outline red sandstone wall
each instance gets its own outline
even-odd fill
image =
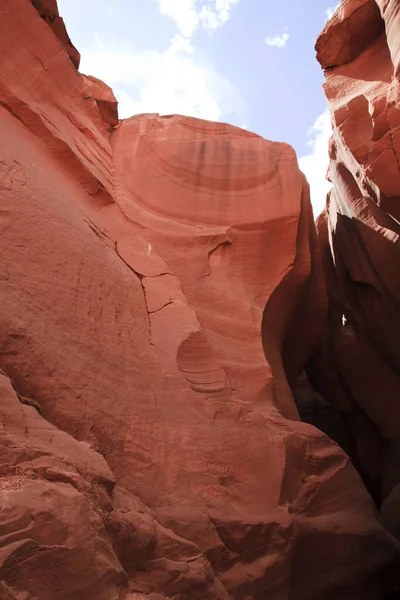
[[[53,3],[37,8],[27,0],[4,0],[0,25],[0,131],[0,225],[1,229],[0,302],[1,427],[0,432],[1,529],[0,598],[18,600],[24,595],[42,600],[96,600],[133,599],[227,600],[377,598],[391,585],[389,569],[397,563],[398,545],[381,526],[371,499],[347,456],[321,432],[299,420],[291,389],[321,335],[327,304],[307,185],[290,146],[270,142],[231,126],[175,116],[143,115],[118,123],[112,91],[96,79],[82,76],[71,61],[70,49],[47,22],[48,10],[57,11]]]
[[[399,81],[400,3],[396,1],[343,1],[316,43],[317,57],[325,71],[325,90],[332,118],[333,132],[330,147],[330,163],[329,176],[335,187],[329,195],[326,209],[318,221],[329,300],[329,309],[326,340],[311,369],[313,382],[331,402],[340,408],[346,419],[352,438],[352,456],[378,504],[385,500],[382,513],[391,531],[398,535],[400,522],[398,516],[400,414],[399,394],[400,390],[400,279],[399,275],[400,253],[400,92]]]

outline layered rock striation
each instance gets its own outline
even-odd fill
[[[329,308],[325,339],[309,370],[315,387],[342,412],[350,438],[350,453],[379,507],[383,501],[382,514],[389,529],[399,535],[398,505],[400,476],[400,350],[400,280],[399,275],[400,253],[400,73],[399,68],[400,46],[400,4],[396,1],[343,1],[316,43],[317,57],[325,71],[325,90],[332,118],[333,134],[330,144],[329,178],[335,186],[329,195],[326,209],[320,217],[318,223],[329,301]]]
[[[113,92],[99,80],[78,73],[78,60],[53,2],[5,0],[1,8],[0,45],[3,66],[0,78],[0,217],[1,239],[0,284],[0,488],[0,599],[81,600],[227,600],[380,598],[394,586],[400,546],[383,527],[372,500],[345,452],[318,429],[300,420],[293,393],[323,334],[328,302],[324,276],[328,251],[321,257],[309,199],[308,185],[298,168],[294,151],[287,144],[273,143],[235,127],[181,116],[140,115],[119,122]]]

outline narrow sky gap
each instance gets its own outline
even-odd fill
[[[120,117],[125,118],[139,112],[178,113],[227,122],[253,131],[268,139],[287,142],[296,149],[300,166],[310,182],[313,207],[316,215],[322,210],[330,184],[323,179],[327,168],[327,144],[330,133],[330,121],[322,88],[322,74],[315,58],[314,42],[325,23],[338,7],[329,0],[309,0],[306,18],[303,7],[293,5],[292,0],[282,0],[279,4],[266,0],[150,0],[145,3],[135,0],[115,0],[112,6],[104,0],[57,0],[72,40],[82,54],[81,71],[101,78],[112,87],[119,101]]]

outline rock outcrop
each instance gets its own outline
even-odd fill
[[[349,0],[343,2],[320,36],[316,46],[318,59],[325,70],[325,90],[332,118],[333,134],[330,145],[330,159],[329,178],[335,185],[328,198],[327,207],[318,222],[329,301],[329,309],[325,339],[322,347],[310,366],[309,373],[314,385],[343,415],[350,438],[350,454],[378,505],[383,502],[382,516],[393,534],[399,535],[400,445],[400,276],[400,70],[400,5],[398,1]]]
[[[291,148],[228,125],[177,116],[139,115],[119,123],[112,91],[99,80],[78,73],[68,37],[51,25],[59,18],[55,3],[4,0],[0,25],[1,74],[0,79],[0,216],[1,238],[0,287],[0,410],[1,540],[0,599],[81,600],[178,600],[351,599],[377,600],[393,588],[400,546],[381,524],[375,506],[346,454],[320,430],[300,421],[292,391],[321,338],[327,307],[327,297],[307,184]]]

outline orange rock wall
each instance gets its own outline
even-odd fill
[[[400,78],[399,64],[400,41],[400,3],[396,1],[343,1],[339,9],[326,26],[316,44],[317,56],[325,70],[325,90],[332,118],[333,134],[330,145],[330,162],[329,175],[334,187],[328,198],[327,207],[318,222],[329,300],[326,340],[310,368],[314,384],[344,415],[352,440],[351,456],[379,506],[383,500],[382,514],[389,529],[398,536],[399,525],[397,501],[400,478],[400,406],[399,402],[400,384],[400,280],[399,276],[400,256]]]

